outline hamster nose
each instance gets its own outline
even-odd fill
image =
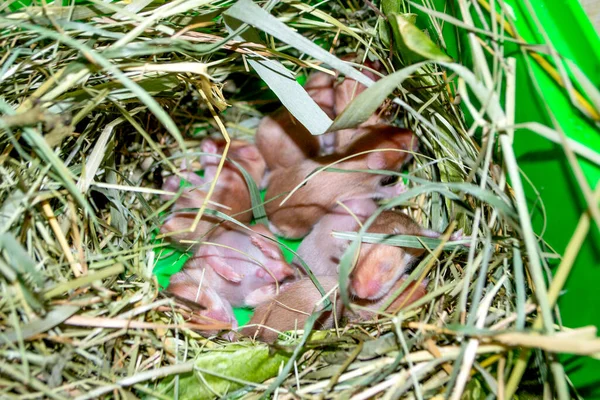
[[[362,282],[356,282],[353,286],[354,291],[356,296],[363,299],[372,299],[376,298],[379,292],[381,287],[379,283],[374,280],[369,279],[369,280]]]

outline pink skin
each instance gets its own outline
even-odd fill
[[[335,77],[322,72],[318,72],[311,75],[311,76],[306,83],[305,88],[307,92],[311,97],[332,120],[336,117],[335,110],[335,93],[334,89]],[[318,137],[320,148],[319,154],[325,155],[333,153],[335,150],[336,134],[332,132],[317,136]]]
[[[369,133],[368,127],[375,125],[387,124],[389,121],[381,116],[382,111],[380,110],[355,129],[346,129],[335,132],[335,151],[339,153],[344,153],[352,143],[354,141],[364,135]],[[336,115],[340,115],[354,99],[367,89],[367,87],[350,78],[346,77],[335,86],[335,106],[334,108]],[[379,72],[383,72],[383,67],[379,61],[373,61],[366,60],[364,65]],[[365,68],[361,72],[376,82],[381,77]],[[351,54],[343,58],[350,60],[357,61],[356,55]]]
[[[178,297],[197,303],[205,308],[198,313],[202,318],[195,318],[194,321],[201,324],[206,318],[231,324],[234,330],[237,326],[237,322],[234,316],[231,304],[220,296],[214,289],[207,285],[191,284],[192,277],[185,272],[187,271],[181,271],[171,277],[169,285],[166,290]]]
[[[387,245],[362,243],[356,265],[351,274],[351,293],[360,299],[376,300],[382,298],[402,276],[419,258],[424,253],[424,249],[398,247]],[[405,214],[393,211],[384,211],[367,230],[368,232],[395,235],[408,235],[438,238],[441,233],[420,227],[412,218]],[[458,240],[463,237],[461,230],[451,236],[450,240]]]
[[[337,274],[339,259],[348,245],[348,241],[337,239],[332,236],[333,231],[343,232],[356,231],[360,228],[357,219],[362,223],[371,215],[376,211],[378,205],[371,199],[362,199],[350,200],[343,203],[356,217],[349,213],[346,209],[339,205],[332,210],[319,220],[312,230],[309,235],[304,238],[297,251],[298,256],[304,261],[315,275],[333,275]],[[297,260],[294,262],[300,266],[301,265]]]
[[[252,218],[250,193],[242,173],[231,162],[226,162],[218,178],[217,183],[210,199],[213,204],[208,204],[207,209],[216,210],[233,217],[243,223],[249,223]],[[166,233],[180,232],[167,237],[173,244],[183,249],[188,249],[192,244],[180,243],[184,240],[188,241],[201,240],[208,232],[213,232],[216,226],[222,222],[219,218],[205,214],[195,230],[189,231],[198,212],[174,212],[165,222],[161,228],[161,233]],[[200,208],[205,200],[211,181],[215,178],[217,167],[221,158],[205,155],[200,158],[206,173],[204,179],[190,171],[182,171],[183,175],[193,186],[185,189],[173,206],[173,211],[189,208]],[[265,171],[266,165],[256,147],[246,142],[233,140],[231,144],[227,157],[237,162],[250,174],[257,184],[261,181]],[[203,151],[212,154],[222,154],[224,146],[224,141],[205,139],[201,146]],[[163,190],[171,192],[177,192],[180,184],[180,178],[172,176],[167,178],[163,186]],[[163,195],[163,199],[169,199],[171,195]],[[224,206],[219,207],[215,203]]]
[[[239,163],[250,175],[258,186],[262,180],[266,169],[266,163],[259,150],[256,146],[248,142],[241,140],[232,140],[229,147],[227,158]],[[226,143],[225,139],[205,139],[201,144],[201,151],[209,154],[200,155],[200,161],[204,169],[204,175],[205,179],[212,181],[216,175],[217,169],[222,157],[209,156],[211,154],[222,155],[224,151]],[[231,163],[226,161],[223,167],[236,171],[243,180],[243,176],[239,170]]]
[[[278,333],[296,329],[302,329],[310,314],[322,308],[322,296],[310,279],[305,277],[282,287],[281,292],[270,301],[261,304],[257,307],[253,316],[248,325],[261,325],[265,327],[247,326],[241,330],[244,335],[255,337],[260,340],[268,342],[273,342],[277,339]],[[355,313],[350,312],[344,308],[337,292],[329,298],[335,305],[335,312],[324,313],[315,325],[314,329],[332,329],[335,325],[335,321],[345,317],[354,322],[359,322],[373,319],[378,311],[393,293],[405,280],[400,279],[386,297],[378,301],[353,300],[354,303],[370,310],[359,310]],[[385,311],[392,311],[401,306],[404,307],[423,297],[426,293],[426,285],[419,285],[408,300],[407,296],[414,287],[412,283],[407,289],[400,294]],[[326,293],[330,292],[338,283],[338,276],[317,276]]]
[[[334,110],[335,106],[335,94],[334,89],[335,77],[331,75],[321,72],[316,72],[311,75],[304,87],[307,92],[317,104],[330,118],[335,118],[335,114]]]
[[[334,102],[335,102],[334,110],[336,115],[341,114],[351,101],[352,101],[360,94],[368,88],[357,81],[347,77],[335,86]],[[364,64],[365,66],[378,71],[382,71],[383,67],[379,61],[372,62],[368,60]],[[362,73],[374,81],[378,81],[380,77],[367,69],[362,69]]]
[[[308,158],[314,157],[318,155],[320,150],[320,145],[318,137],[311,135],[309,131],[294,118],[285,108],[281,108],[274,113],[263,118],[258,126],[255,138],[256,144],[266,161],[268,167],[271,172],[283,167],[289,167]]]
[[[282,196],[287,194],[318,168],[325,167],[346,156],[355,155],[368,150],[381,149],[396,149],[401,151],[385,151],[362,154],[336,164],[333,168],[345,170],[386,170],[397,171],[413,156],[409,153],[417,149],[417,140],[412,132],[404,129],[388,126],[373,126],[371,134],[363,136],[352,145],[346,154],[337,154],[312,160],[307,160],[288,168],[276,170],[272,174],[265,198],[267,202],[265,208],[273,231],[286,238],[300,238],[306,236],[315,224],[340,201],[370,198],[388,198],[396,196],[403,191],[404,187],[401,183],[395,186],[385,186],[381,185],[382,175],[359,172],[345,173],[322,171],[312,177],[305,185],[301,187],[281,206]]]
[[[261,234],[274,239],[272,234],[262,225],[251,226],[252,233],[246,230],[227,230],[210,237],[209,241],[216,245],[206,244],[200,246],[195,255],[186,264],[181,274],[185,274],[188,287],[175,294],[192,301],[200,281],[203,286],[213,290],[234,307],[249,306],[261,301],[261,288],[283,280],[294,275],[294,270],[285,261],[277,244],[265,238]]]
[[[263,118],[258,127],[255,137],[256,145],[262,154],[270,171],[274,171],[279,168],[292,166],[303,160],[317,156],[321,153],[322,146],[326,152],[333,152],[335,138],[333,134],[314,136],[283,107],[274,113]],[[334,93],[333,87],[334,77],[324,73],[319,72],[312,75],[308,80],[305,87],[308,93],[323,110],[333,119]]]

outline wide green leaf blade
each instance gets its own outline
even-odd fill
[[[361,93],[345,108],[341,114],[337,116],[333,124],[329,127],[328,131],[334,131],[344,129],[352,128],[368,120],[368,119],[394,90],[406,79],[424,65],[422,62],[402,69],[376,82],[366,90]]]
[[[210,399],[223,396],[250,383],[260,383],[277,375],[283,363],[289,359],[289,355],[281,352],[270,353],[269,346],[262,345],[230,345],[217,349],[211,349],[199,355],[194,362],[194,372],[179,377],[178,399],[183,400],[193,400]],[[174,398],[174,389],[171,384],[174,377],[169,377],[158,385],[157,391]]]
[[[293,74],[280,63],[280,62],[255,56],[256,57],[248,57],[248,62],[261,78],[277,96],[289,112],[313,135],[319,135],[325,133],[325,128],[331,124],[331,120],[319,106],[314,101],[308,94],[304,88],[297,82]],[[254,29],[248,29],[235,39],[240,41],[260,43],[260,37]],[[224,19],[231,33],[242,24],[239,19],[227,15]],[[272,17],[271,15],[265,13],[267,16]],[[260,12],[265,11],[259,8]]]
[[[413,62],[425,59],[446,62],[454,61],[447,55],[429,38],[427,34],[414,25],[414,20],[412,16],[393,13],[387,16],[392,28],[396,45],[399,51]]]

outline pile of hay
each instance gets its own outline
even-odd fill
[[[473,20],[435,14],[428,1],[413,6],[411,2],[343,1],[262,3],[202,0],[103,2],[94,0],[85,5],[60,6],[52,4],[22,7],[10,2],[0,5],[0,283],[0,398],[187,398],[279,396],[290,397],[417,398],[504,397],[518,390],[540,394],[543,386],[564,400],[568,394],[567,379],[551,350],[567,351],[565,342],[553,338],[552,308],[565,277],[545,290],[543,249],[533,235],[511,142],[514,101],[514,67],[501,51],[492,60],[484,53],[498,51],[495,34],[507,35],[497,19],[459,55],[456,64],[445,54],[441,23],[472,31]],[[161,295],[154,268],[169,251],[156,234],[167,205],[159,200],[163,177],[177,172],[183,158],[195,159],[200,140],[209,133],[250,140],[261,117],[279,107],[287,83],[317,70],[335,74],[340,57],[353,51],[383,62],[391,78],[376,91],[367,92],[366,103],[336,122],[337,127],[355,124],[383,102],[397,114],[396,124],[412,128],[419,137],[422,153],[403,175],[411,190],[385,206],[404,205],[422,225],[441,231],[460,228],[473,237],[468,251],[444,247],[444,241],[432,241],[426,256],[410,276],[414,279],[429,278],[429,295],[397,315],[337,332],[317,332],[271,347],[247,340],[236,343],[202,337],[173,300]],[[264,65],[282,65],[292,77],[278,80]],[[414,11],[419,11],[418,26],[429,26],[428,35],[414,26]],[[301,121],[301,104],[290,105]],[[313,130],[328,128],[316,121]],[[470,59],[471,70],[459,64]],[[477,6],[482,19],[490,16]]]

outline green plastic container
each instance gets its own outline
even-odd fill
[[[536,195],[530,186],[526,186],[526,192],[533,215],[534,228],[558,253],[563,254],[581,215],[585,210],[585,202],[561,147],[529,131],[520,130],[515,133],[514,145],[520,168],[539,192],[544,204],[547,218],[545,226],[539,206],[535,207]],[[532,61],[535,77],[543,94],[543,99],[536,94],[536,90],[527,73],[525,62],[520,52],[516,52],[517,64],[517,97],[515,123],[535,121],[551,126],[551,121],[545,110],[544,102],[548,103],[562,128],[569,137],[600,153],[600,131],[572,106],[565,91],[556,84],[536,63]],[[554,47],[564,57],[576,63],[596,87],[600,89],[600,39],[577,0],[556,1],[552,0],[530,1],[534,11]],[[598,228],[592,224],[588,236],[580,251],[559,303],[563,324],[571,328],[593,325],[600,327],[600,301],[596,285],[600,280],[600,236]],[[600,361],[587,357],[564,356],[563,363],[569,377],[584,398],[600,398]],[[528,43],[545,43],[544,37],[538,30],[527,7],[528,0],[509,0],[509,4],[514,12],[516,29]],[[600,180],[600,168],[580,158],[580,165],[593,191]]]
[[[520,169],[539,193],[539,199],[527,180],[523,180],[535,231],[559,254],[563,254],[568,243],[585,208],[585,201],[561,147],[527,130],[516,130],[514,147]],[[550,42],[561,56],[575,63],[593,83],[595,87],[600,89],[600,39],[577,0],[504,0],[518,33],[526,42],[533,44],[547,43],[538,26],[542,26]],[[513,44],[505,43],[505,53],[517,59],[516,106],[515,123],[536,122],[552,127],[552,122],[545,108],[547,103],[568,137],[600,153],[600,130],[573,107],[565,91],[540,67],[529,57],[535,78],[542,92],[540,96],[528,73],[525,59],[519,49]],[[600,280],[600,229],[592,225],[558,303],[564,326],[572,328],[594,325],[600,327],[600,301],[596,285]],[[587,357],[563,356],[562,362],[569,377],[584,399],[600,398],[600,361]],[[467,33],[446,23],[443,32],[449,55],[469,65]],[[579,163],[593,191],[600,181],[600,167],[580,158]],[[434,1],[439,12],[458,15],[458,2]],[[543,203],[546,216],[545,221],[540,206],[540,199]],[[419,14],[419,21],[429,21],[427,16]],[[463,48],[463,58],[458,57],[458,48]],[[474,13],[473,20],[479,20]]]

